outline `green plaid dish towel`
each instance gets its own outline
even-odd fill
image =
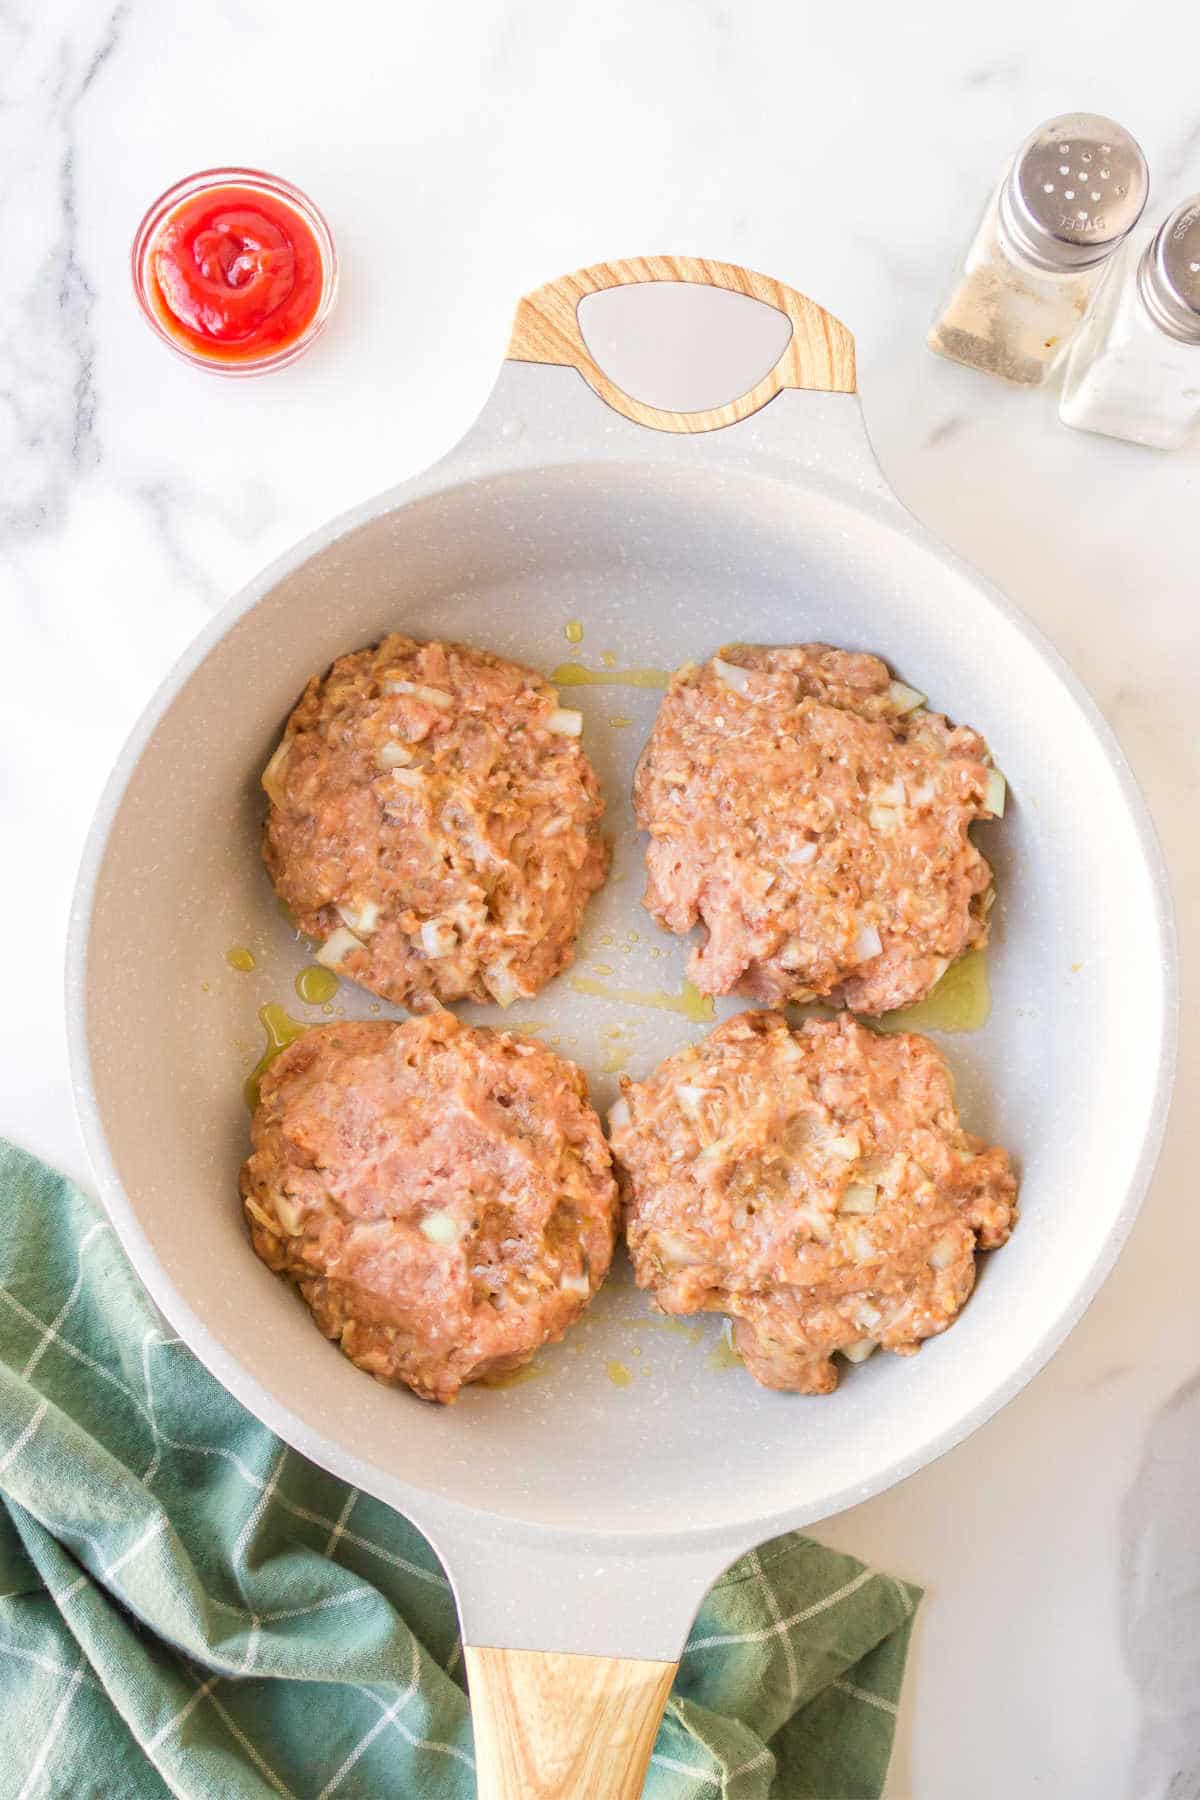
[[[0,1800],[291,1797],[297,1800],[468,1800],[475,1792],[472,1740],[453,1597],[433,1551],[405,1518],[301,1458],[235,1403],[162,1321],[125,1258],[110,1223],[91,1199],[24,1153],[0,1142],[0,1194],[7,1224],[0,1247]],[[870,1800],[884,1785],[917,1589],[792,1534],[740,1560],[709,1593],[697,1618],[657,1741],[645,1793],[658,1800]]]

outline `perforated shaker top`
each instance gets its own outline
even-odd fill
[[[1139,269],[1139,289],[1143,300],[1159,327],[1182,342],[1200,346],[1200,195],[1194,195],[1179,206],[1165,221],[1146,250]]]
[[[1119,124],[1098,114],[1060,114],[1039,127],[1019,149],[1001,192],[1002,222],[1019,250],[1037,265],[1053,271],[1090,267],[1113,253],[1138,221],[1149,193],[1149,175],[1146,160],[1136,140]]]

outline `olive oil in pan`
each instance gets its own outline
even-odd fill
[[[620,1042],[604,1045],[600,1067],[602,1072],[607,1074],[620,1073],[627,1069],[631,1050],[630,1046]]]
[[[981,948],[967,951],[948,968],[925,999],[912,1005],[887,1014],[875,1023],[884,1031],[925,1031],[966,1032],[981,1029],[989,1017],[991,1006],[986,951]]]
[[[480,1385],[488,1389],[508,1389],[539,1378],[548,1372],[534,1360],[516,1368],[481,1377]]]
[[[613,988],[584,976],[571,977],[571,987],[578,993],[619,1001],[626,1004],[649,1007],[680,1014],[691,1021],[699,1023],[712,1021],[715,1017],[715,1008],[712,998],[701,995],[691,982],[685,979],[678,995],[668,994],[661,990],[645,991],[629,988]]]
[[[276,1057],[290,1044],[306,1033],[310,1026],[292,1019],[280,1004],[272,1002],[260,1007],[258,1016],[267,1036],[267,1044],[262,1056],[246,1081],[243,1090],[247,1106],[253,1112],[259,1104],[262,1077]]]
[[[657,668],[594,670],[575,663],[564,663],[553,671],[550,680],[557,687],[603,686],[616,685],[642,689],[666,690],[670,683],[671,671]]]
[[[948,968],[925,999],[880,1016],[854,1015],[870,1029],[885,1032],[923,1031],[968,1032],[982,1029],[990,1015],[991,1001],[985,949],[974,949],[966,952]],[[835,1019],[839,1012],[819,1001],[800,1006],[788,1006],[787,1011],[790,1023],[798,1025],[810,1019]]]
[[[330,1001],[338,990],[338,979],[331,971],[320,965],[312,964],[300,971],[295,980],[295,991],[301,1000],[310,1005],[322,1005]]]
[[[241,945],[234,945],[226,952],[226,961],[229,967],[239,972],[252,972],[256,966],[256,960],[252,952],[248,947]]]

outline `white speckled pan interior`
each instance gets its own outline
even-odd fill
[[[610,413],[573,371],[509,363],[476,429],[445,463],[304,544],[238,599],[175,673],[126,752],[102,808],[78,894],[70,975],[74,1055],[81,1110],[107,1201],[145,1280],[196,1350],[246,1402],[306,1451],[411,1513],[447,1551],[485,1540],[508,1555],[583,1560],[601,1570],[626,1550],[660,1569],[711,1566],[785,1525],[807,1523],[884,1487],[960,1438],[1027,1380],[1077,1317],[1113,1260],[1149,1173],[1165,1104],[1174,974],[1165,882],[1144,813],[1116,747],[1080,689],[1020,617],[904,514],[875,471],[854,398],[786,393],[745,424],[691,439],[648,432]],[[585,667],[668,668],[732,640],[830,643],[879,652],[936,707],[981,729],[1011,782],[1008,817],[978,834],[997,871],[991,1018],[979,1033],[944,1038],[967,1126],[1012,1148],[1022,1172],[1022,1218],[1010,1246],[988,1259],[961,1322],[910,1360],[881,1355],[846,1374],[831,1400],[772,1394],[714,1356],[718,1321],[687,1329],[657,1319],[622,1267],[570,1339],[541,1353],[537,1378],[502,1390],[469,1389],[446,1411],[370,1381],[317,1334],[299,1300],[250,1253],[236,1191],[249,1125],[241,1087],[264,1042],[257,1011],[268,1000],[318,1024],[292,988],[309,955],[281,915],[259,859],[260,771],[308,675],[389,630],[467,640],[550,672],[573,652],[563,627],[582,620]],[[658,933],[640,906],[641,852],[628,805],[631,772],[660,696],[615,684],[574,690],[617,840],[614,875],[588,912],[575,972],[614,988],[679,994],[687,946]],[[618,1057],[635,1077],[705,1028],[676,1013],[579,993],[569,974],[509,1014],[466,1008],[480,1022],[530,1025],[585,1068],[600,1107],[614,1095]],[[598,1589],[589,1622],[550,1621],[550,1597],[506,1640],[655,1653],[677,1625],[608,1625]],[[376,1011],[372,998],[344,982],[333,1005],[356,1018]],[[256,970],[235,973],[225,956],[235,943],[252,948]]]

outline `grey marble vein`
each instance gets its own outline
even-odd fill
[[[156,541],[164,553],[170,573],[193,589],[210,608],[223,600],[225,595],[209,568],[189,551],[180,527],[181,518],[194,515],[194,501],[190,495],[182,493],[165,480],[140,483],[135,490],[153,528]]]
[[[963,77],[963,86],[972,89],[1018,86],[1027,75],[1029,59],[1027,55],[1018,53],[977,65],[967,71]]]
[[[130,7],[122,0],[108,15],[95,42],[82,49],[68,37],[50,43],[30,25],[37,15],[9,12],[5,20],[29,58],[40,58],[40,67],[23,71],[41,105],[35,136],[26,131],[22,173],[36,217],[21,238],[0,287],[0,303],[5,327],[0,338],[0,417],[7,426],[0,496],[0,531],[14,539],[62,526],[73,485],[100,460],[92,316],[96,294],[79,250],[77,115],[80,104],[116,51]]]
[[[1159,1408],[1147,1430],[1137,1471],[1124,1501],[1121,1518],[1121,1595],[1123,1643],[1127,1662],[1143,1701],[1142,1718],[1129,1793],[1138,1800],[1196,1800],[1200,1793],[1200,1532],[1196,1523],[1195,1448],[1200,1438],[1200,1376],[1197,1372],[1180,1385]]]

